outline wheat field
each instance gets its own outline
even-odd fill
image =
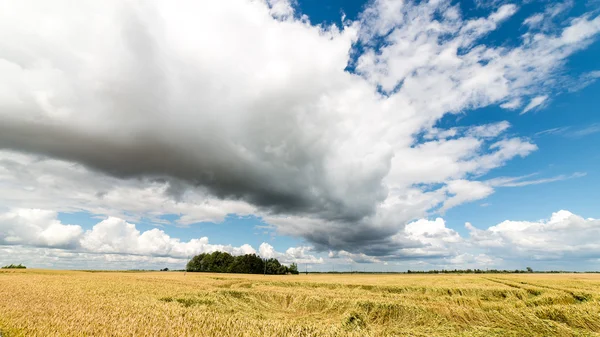
[[[0,333],[3,337],[22,336],[600,336],[600,275],[589,274],[451,275],[373,275],[361,274],[278,276],[161,272],[97,272],[30,270],[2,270],[0,274]]]

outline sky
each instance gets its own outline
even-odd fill
[[[0,2],[0,265],[22,263],[31,268],[76,269],[182,269],[191,255],[222,250],[235,255],[254,253],[311,271],[393,271],[471,268],[600,271],[600,94],[600,2],[596,0],[571,1],[395,0],[352,1],[332,0],[107,1],[25,1]]]

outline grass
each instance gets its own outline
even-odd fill
[[[175,272],[152,272],[136,273],[29,270],[1,270],[0,275],[0,333],[4,336],[298,336],[600,336],[600,275],[592,274],[445,275],[325,275],[275,276],[183,273]]]

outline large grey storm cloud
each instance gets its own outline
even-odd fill
[[[442,210],[493,194],[493,186],[473,178],[537,148],[526,139],[506,136],[507,121],[446,131],[434,127],[443,116],[495,104],[524,113],[545,102],[548,85],[568,56],[587,45],[600,29],[600,18],[587,15],[572,21],[555,35],[539,32],[535,39],[524,35],[520,44],[513,47],[485,46],[478,41],[519,10],[515,5],[503,5],[486,17],[467,19],[449,1],[411,2],[380,0],[370,3],[358,20],[330,26],[313,25],[286,1],[225,0],[164,2],[106,1],[3,2],[0,15],[0,148],[79,164],[94,172],[126,181],[163,182],[170,187],[163,191],[176,201],[191,189],[209,198],[242,202],[256,208],[257,213],[283,233],[303,237],[320,249],[358,251],[377,256],[404,256],[422,244],[398,234],[408,222],[436,209]],[[384,45],[373,43],[384,38]]]

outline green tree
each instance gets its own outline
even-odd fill
[[[282,266],[277,259],[271,258],[266,261],[266,273],[269,274],[285,274],[285,267],[283,272],[281,272],[281,268]]]
[[[196,256],[195,256],[187,263],[186,270],[192,272],[197,272],[206,271],[202,269],[202,262],[204,258],[207,254],[203,253]]]

